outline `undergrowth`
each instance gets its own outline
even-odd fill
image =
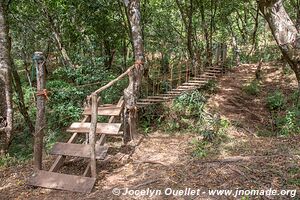
[[[184,133],[193,133],[201,137],[201,140],[195,139],[191,142],[193,149],[192,155],[196,157],[206,157],[209,153],[214,148],[226,139],[226,131],[229,126],[229,122],[227,120],[223,119],[217,114],[211,114],[205,110],[205,106],[208,97],[203,91],[195,90],[193,91],[184,93],[178,97],[173,101],[172,105],[167,112],[164,120],[161,126],[164,131],[172,134],[177,132]]]
[[[272,123],[271,127],[272,131],[268,134],[262,135],[265,136],[273,136],[271,135],[280,136],[284,136],[295,135],[300,134],[300,108],[298,92],[297,91],[295,92],[291,95],[287,97],[281,91],[277,90],[268,95],[267,100],[267,105],[266,105],[269,110],[270,114],[272,118]]]
[[[260,92],[261,91],[261,87],[259,81],[255,79],[255,80],[252,81],[248,84],[243,86],[243,90],[249,95],[257,96]]]

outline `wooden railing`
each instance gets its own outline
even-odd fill
[[[101,97],[99,94],[113,85],[125,77],[134,67],[134,65],[130,67],[123,73],[115,79],[109,82],[109,83],[90,94],[92,95],[87,96],[87,102],[88,102],[87,106],[91,108],[91,121],[90,130],[88,136],[88,140],[89,144],[91,147],[91,171],[92,177],[96,177],[96,166],[95,147],[95,142],[96,144],[95,138],[97,125],[98,109],[98,105],[100,101],[101,103]]]

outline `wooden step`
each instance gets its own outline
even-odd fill
[[[178,89],[195,89],[198,88],[194,85],[190,86],[192,85],[182,85],[177,88]]]
[[[137,106],[139,107],[143,107],[151,105],[152,105],[156,104],[152,102],[137,102]]]
[[[221,67],[210,67],[205,69],[206,70],[215,70],[222,71],[224,69]]]
[[[27,182],[29,185],[42,187],[47,188],[65,190],[76,192],[89,193],[91,192],[96,181],[96,178],[84,177],[64,174],[39,170],[36,174],[29,178],[28,182]]]
[[[208,67],[207,69],[206,67],[206,71],[208,69],[221,70],[222,72],[223,68],[221,67]]]
[[[96,133],[99,134],[103,134],[114,135],[118,135],[119,132],[122,124],[120,123],[97,123]],[[91,123],[86,123],[74,122],[76,123],[72,123],[70,127],[67,130],[67,132],[87,133],[88,133],[90,129]]]
[[[171,90],[176,92],[178,92],[176,91],[183,93],[181,92],[192,90],[196,88],[177,88],[175,89]]]
[[[194,77],[194,78],[189,81],[189,82],[196,83],[204,83],[208,81],[210,79],[208,78],[204,78]]]
[[[149,96],[146,98],[153,99],[166,99],[164,100],[172,99],[172,97],[170,96],[163,96],[160,95],[156,96]]]
[[[213,78],[217,78],[215,77],[217,76],[208,74],[203,74],[203,76],[202,74],[200,78],[205,78],[205,80]]]
[[[160,94],[160,96],[167,97],[174,98],[179,95],[175,93],[167,93],[165,94]]]
[[[98,115],[109,116],[120,116],[120,115],[122,111],[122,107],[112,106],[106,106],[108,107],[104,106],[106,107],[98,107]],[[91,108],[85,108],[83,114],[86,115],[91,115]]]
[[[63,143],[57,142],[53,147],[50,152],[50,154],[57,155],[71,156],[78,157],[86,158],[90,158],[91,146],[86,144],[81,144],[67,143]],[[100,159],[101,160],[105,159],[107,153],[108,147],[106,146],[101,146],[98,144],[97,143],[95,147],[96,155],[96,159]]]
[[[181,84],[184,86],[197,86],[195,87],[203,85],[203,82],[198,83],[200,82],[188,82]]]
[[[172,90],[167,92],[167,94],[173,94],[180,95],[182,93],[179,91],[174,91],[174,89],[172,89]]]
[[[216,73],[206,72],[202,75],[207,75],[216,76],[217,74]]]
[[[137,101],[142,102],[163,102],[166,100],[162,99],[153,99],[148,98],[144,99],[140,99]]]
[[[216,74],[220,74],[222,72],[218,70],[205,70],[205,72],[215,73]]]

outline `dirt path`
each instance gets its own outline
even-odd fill
[[[263,86],[264,92],[258,97],[250,97],[242,91],[242,86],[254,77],[255,65],[243,65],[229,73],[220,80],[220,91],[209,100],[209,106],[211,110],[215,110],[231,122],[229,134],[230,140],[222,145],[217,155],[203,159],[196,159],[191,156],[191,142],[196,135],[189,133],[180,133],[168,134],[157,131],[142,139],[136,148],[131,147],[121,148],[117,146],[110,152],[115,155],[110,162],[103,162],[98,164],[99,170],[96,186],[91,194],[82,194],[38,188],[34,189],[25,185],[24,179],[31,173],[30,164],[23,166],[15,166],[9,169],[0,170],[0,199],[111,199],[235,199],[231,197],[210,196],[206,193],[199,196],[176,196],[158,195],[151,198],[147,196],[116,196],[111,193],[114,188],[145,189],[149,188],[163,191],[167,188],[180,189],[190,188],[205,191],[212,189],[270,189],[298,189],[298,195],[295,199],[300,199],[299,181],[300,175],[300,136],[287,138],[261,137],[256,136],[257,130],[263,128],[268,123],[269,114],[265,107],[266,91],[279,87],[286,87],[286,82],[278,75],[279,71],[267,65],[263,66],[264,75]],[[287,196],[265,196],[263,197],[251,197],[248,199],[292,199]],[[293,82],[288,85],[290,89]]]

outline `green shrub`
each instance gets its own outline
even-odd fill
[[[13,157],[8,154],[5,155],[1,156],[0,157],[0,167],[7,167],[18,164],[20,162],[14,157]]]
[[[202,141],[195,139],[191,141],[192,147],[193,145],[193,150],[192,154],[193,156],[198,158],[202,158],[206,157],[208,153],[207,151],[207,147],[209,144],[209,143],[205,141]]]
[[[165,107],[161,104],[155,104],[157,105],[152,105],[148,106],[144,109],[140,109],[139,112],[139,127],[142,129],[143,133],[147,134],[151,131],[152,131],[159,126],[160,126],[161,122],[162,121],[164,117],[163,113],[168,111],[167,110],[166,107]]]
[[[291,108],[282,116],[277,116],[275,120],[276,125],[278,132],[279,135],[293,135],[300,134],[300,110],[295,108]]]
[[[267,107],[271,110],[278,110],[283,109],[283,108],[285,105],[286,101],[284,97],[283,93],[277,90],[278,91],[276,91],[268,96],[267,99]]]
[[[213,94],[217,92],[218,91],[218,87],[217,82],[216,80],[207,80],[209,81],[200,88],[209,94]]]
[[[194,90],[191,92],[186,92],[181,95],[174,100],[173,103],[173,107],[172,109],[179,114],[181,114],[189,116],[201,116],[206,100],[205,96],[200,92],[198,90]]]
[[[252,82],[244,86],[243,89],[248,95],[252,95],[256,96],[260,93],[261,87],[258,80],[253,80]]]

